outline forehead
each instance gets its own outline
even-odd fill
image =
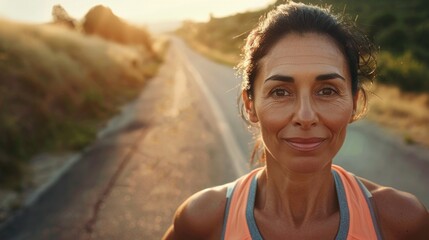
[[[310,33],[300,34],[292,33],[283,37],[275,44],[261,61],[262,70],[267,73],[273,71],[280,71],[297,72],[302,71],[311,72],[311,70],[318,71],[328,71],[343,72],[343,74],[347,75],[347,62],[342,51],[339,48],[335,41],[330,36],[314,33]]]

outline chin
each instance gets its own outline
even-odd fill
[[[292,172],[296,173],[305,174],[315,173],[320,171],[326,168],[331,168],[332,161],[332,157],[326,156],[322,154],[313,155],[315,154],[299,156],[281,156],[275,157],[268,152],[266,152],[267,160],[266,165],[272,165],[273,168],[278,168],[286,170]]]
[[[285,166],[291,171],[297,173],[306,174],[318,172],[325,168],[331,168],[332,160],[327,161],[321,159],[325,159],[327,158],[315,157],[306,157],[302,156],[304,157],[294,157],[296,158]]]

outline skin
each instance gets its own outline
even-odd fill
[[[266,153],[266,165],[258,178],[258,185],[254,213],[258,227],[264,239],[334,239],[339,225],[339,209],[331,169],[332,160],[343,144],[346,134],[347,125],[352,122],[357,99],[351,92],[351,80],[346,60],[334,41],[328,36],[312,33],[304,34],[288,34],[278,41],[260,62],[260,67],[255,81],[253,97],[249,99],[245,91],[242,93],[249,120],[259,125]],[[362,178],[363,183],[373,195],[380,228],[385,239],[429,239],[429,213],[425,208],[413,195],[390,188],[384,187]],[[224,215],[225,203],[226,185],[201,191],[184,202],[176,212],[173,224],[165,234],[164,239],[220,239]]]

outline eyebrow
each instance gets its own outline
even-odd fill
[[[293,82],[295,81],[293,77],[285,75],[282,75],[276,74],[267,78],[264,82],[266,82],[270,80],[288,82]],[[345,82],[345,78],[339,74],[335,73],[330,73],[326,74],[319,75],[316,77],[316,81],[322,81],[334,79],[338,78],[344,80]]]

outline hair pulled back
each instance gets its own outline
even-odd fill
[[[375,76],[376,62],[376,49],[372,43],[361,30],[357,28],[356,23],[344,15],[336,15],[331,12],[331,7],[325,7],[310,5],[290,1],[286,3],[278,6],[269,12],[250,33],[242,50],[242,59],[237,68],[238,72],[242,79],[241,90],[246,91],[249,98],[252,98],[254,93],[254,84],[258,71],[259,64],[261,60],[279,40],[288,34],[295,33],[301,34],[310,33],[315,33],[330,36],[335,42],[344,55],[347,62],[351,78],[352,93],[354,96],[360,92],[363,99],[363,107],[360,108],[361,112],[355,115],[355,119],[363,115],[367,108],[367,95],[363,87],[363,83],[368,82],[372,82]],[[239,105],[241,115],[246,122],[250,125],[244,110],[244,106],[241,102]],[[260,147],[261,143],[257,141],[252,156],[252,160]]]

